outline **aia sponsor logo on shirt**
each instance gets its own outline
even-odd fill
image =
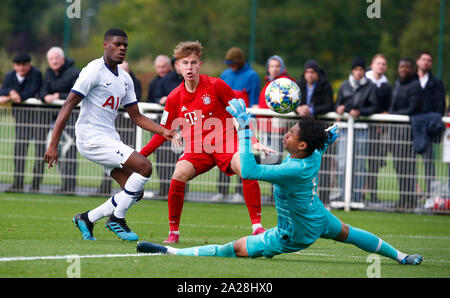
[[[113,110],[118,110],[120,105],[120,99],[118,96],[117,99],[113,96],[109,96],[111,97],[108,97],[102,106],[104,108],[108,107]]]

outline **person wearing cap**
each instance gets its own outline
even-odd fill
[[[315,116],[325,114],[334,110],[333,93],[332,87],[329,81],[325,70],[320,67],[317,61],[310,59],[305,62],[304,67],[304,71],[297,83],[300,89],[300,93],[301,99],[300,104],[295,111],[300,117]],[[331,187],[331,175],[329,174],[331,170],[332,160],[331,155],[335,155],[335,146],[331,146],[329,149],[329,154],[324,155],[322,159],[321,168],[319,172],[319,179],[321,182],[321,187],[319,187],[319,197],[325,205],[329,204],[330,191]]]
[[[244,53],[240,48],[232,47],[227,52],[225,58],[225,63],[229,67],[219,76],[234,90],[241,91],[247,95],[247,98],[243,98],[246,103],[249,107],[256,107],[259,101],[260,85],[260,79],[256,71],[251,68],[250,64],[246,62]]]
[[[21,103],[29,98],[37,98],[42,84],[42,74],[40,70],[31,65],[31,57],[26,53],[16,55],[13,59],[13,70],[6,74],[3,84],[0,90],[0,105],[11,101],[12,105],[12,115],[15,120],[15,131],[16,141],[14,147],[14,172],[13,183],[6,191],[23,191],[24,187],[24,180],[25,162],[28,150],[29,143],[33,138],[35,141],[35,160],[31,190],[38,191],[43,177],[44,165],[41,158],[45,151],[45,144],[46,136],[49,126],[42,125],[42,115],[40,110],[35,107],[26,106],[22,106]]]
[[[368,116],[377,113],[379,108],[378,100],[376,92],[376,85],[369,80],[365,76],[366,67],[364,59],[358,57],[353,60],[351,67],[351,72],[348,79],[343,82],[339,90],[336,105],[336,112],[341,115],[346,112],[356,120],[361,116]],[[361,156],[354,159],[353,175],[354,179],[352,195],[352,201],[357,202],[361,202],[363,198],[366,168],[366,158],[368,151],[368,146],[367,142],[369,133],[367,128],[359,128],[354,130],[355,141],[354,146],[354,156]],[[347,131],[344,127],[341,134],[344,136],[338,144],[338,159],[339,181],[342,197],[343,199],[343,191],[344,187],[343,182],[345,174],[346,156],[346,137]]]
[[[220,74],[221,79],[232,88],[235,93],[236,98],[242,98],[248,107],[258,107],[260,88],[260,79],[258,75],[246,60],[243,51],[237,47],[232,47],[227,52],[225,56],[225,64],[229,67]],[[218,179],[218,193],[212,197],[212,201],[222,201],[228,194],[228,192],[230,177],[221,172],[220,171]],[[237,186],[233,198],[233,202],[244,202],[242,187],[241,183],[239,181],[239,186]]]
[[[15,56],[12,61],[13,63],[13,70],[6,74],[3,84],[0,90],[0,103],[5,103],[10,101],[13,103],[19,103],[29,98],[33,98],[38,97],[42,82],[42,72],[35,67],[31,65],[31,58],[26,52]]]

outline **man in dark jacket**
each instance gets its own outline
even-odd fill
[[[339,90],[336,106],[336,112],[339,114],[346,112],[355,119],[361,116],[368,116],[378,112],[379,106],[376,93],[376,86],[369,80],[365,76],[365,61],[361,58],[355,58],[352,63],[351,69],[351,73],[348,80],[344,81]],[[365,184],[366,162],[366,157],[368,154],[368,145],[367,141],[369,137],[369,131],[367,126],[355,129],[354,134],[355,139],[354,146],[354,155],[359,157],[355,157],[354,161],[353,174],[354,179],[352,195],[352,201],[359,202],[363,199],[364,188]],[[345,170],[347,148],[346,147],[346,129],[342,129],[341,139],[338,143],[338,167],[340,174],[340,185],[343,192],[344,188],[343,181]]]
[[[140,81],[136,76],[133,71],[131,71],[128,61],[124,60],[119,66],[120,67],[128,73],[132,79],[136,96],[137,99],[140,100],[142,99],[142,86]]]
[[[356,58],[352,64],[352,70],[348,80],[344,81],[339,90],[336,105],[336,112],[339,114],[346,112],[355,118],[359,116],[368,116],[378,112],[379,107],[376,92],[376,86],[369,80],[365,77],[365,64],[364,60],[360,58]]]
[[[315,60],[308,60],[304,65],[304,72],[301,77],[297,82],[301,92],[301,100],[300,105],[295,111],[299,116],[304,117],[311,115],[321,115],[333,111],[334,107],[332,87],[328,80],[326,73],[318,64]],[[331,187],[331,173],[330,175],[332,160],[331,155],[335,154],[335,146],[331,146],[323,157],[319,174],[319,181],[321,181],[319,189],[319,196],[324,203],[328,205]]]
[[[79,74],[79,69],[74,64],[74,60],[65,57],[62,49],[58,47],[52,47],[47,53],[47,59],[49,66],[45,73],[42,87],[40,91],[40,99],[47,103],[51,103],[57,99],[65,99],[69,93]]]
[[[166,55],[159,55],[155,58],[154,65],[155,65],[156,77],[150,82],[148,91],[147,102],[151,103],[155,103],[165,105],[167,97],[164,93],[162,86],[163,78],[172,70],[170,58]]]
[[[169,57],[165,55],[159,55],[155,62],[155,64],[158,75],[152,82],[149,91],[149,100],[152,97],[159,99],[153,103],[158,103],[163,106],[166,104],[167,97],[171,92],[174,89],[181,83],[183,79],[181,75],[175,58],[169,59]],[[159,191],[157,195],[163,198],[167,198],[172,177],[176,163],[181,154],[173,151],[170,142],[166,142],[155,152],[156,158],[156,169],[159,180]],[[161,115],[159,113],[159,121]]]
[[[177,87],[179,85],[180,85],[183,80],[183,78],[180,74],[180,72],[176,63],[175,64],[176,60],[177,59],[173,58],[171,60],[172,70],[165,76],[164,77],[161,83],[161,87],[163,91],[164,96],[165,96],[169,95],[171,91]]]
[[[324,70],[320,68],[317,62],[313,60],[308,60],[304,65],[304,72],[301,77],[297,82],[301,92],[301,101],[300,106],[296,109],[296,113],[300,116],[319,115],[333,111],[334,104],[333,101],[333,91],[326,74]]]
[[[429,113],[436,113],[442,117],[445,113],[445,108],[446,104],[445,99],[445,89],[442,81],[431,73],[432,62],[432,55],[428,52],[422,52],[416,62],[417,68],[418,66],[417,73],[423,92],[423,107],[422,112],[426,114]],[[434,143],[440,143],[442,134],[438,133],[431,137],[426,150],[423,154],[422,157],[424,165],[427,189],[428,195],[431,195],[431,181],[436,174],[434,160],[435,159],[434,148]]]
[[[399,189],[399,199],[398,208],[415,208],[417,198],[415,189],[416,177],[416,170],[415,155],[412,142],[411,128],[401,123],[393,124],[390,133],[390,151],[392,151],[394,167],[397,173]],[[398,67],[398,74],[399,78],[395,81],[389,113],[412,116],[421,112],[423,101],[423,91],[417,76],[414,70],[414,63],[411,59],[405,58],[400,60]]]
[[[43,177],[44,168],[44,164],[41,159],[45,151],[45,145],[46,133],[49,127],[41,124],[41,113],[37,107],[24,106],[20,103],[30,98],[38,97],[42,82],[42,74],[38,69],[31,65],[31,57],[26,53],[17,55],[13,59],[13,71],[6,74],[3,84],[0,90],[0,103],[12,102],[12,114],[15,119],[15,133],[16,141],[14,147],[14,176],[13,184],[9,187],[7,191],[23,191],[24,185],[24,178],[25,162],[28,150],[29,141],[35,139],[35,154],[36,158],[33,171],[32,190],[38,190]]]
[[[49,104],[58,99],[65,100],[78,77],[80,71],[74,64],[74,60],[65,57],[64,52],[60,47],[51,47],[47,53],[47,61],[49,66],[46,70],[44,77],[43,84],[40,93],[41,100]],[[60,161],[58,165],[61,173],[61,187],[56,191],[61,193],[74,194],[76,184],[77,162],[77,151],[75,143],[75,124],[77,117],[77,113],[72,113],[65,130],[63,139],[67,145],[67,150],[62,150]],[[56,120],[57,112],[55,111],[49,118],[50,124]]]

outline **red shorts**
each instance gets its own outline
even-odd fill
[[[196,171],[196,176],[207,172],[215,166],[217,165],[218,168],[228,176],[236,175],[230,168],[231,161],[235,153],[184,153],[179,159],[178,161],[184,160],[188,161],[195,167]]]

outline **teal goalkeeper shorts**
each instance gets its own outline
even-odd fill
[[[247,237],[247,252],[250,257],[254,258],[263,256],[269,258],[279,254],[296,252],[305,249],[315,242],[318,238],[335,239],[340,232],[342,224],[340,220],[326,209],[324,209],[324,217],[326,215],[327,223],[319,235],[313,239],[309,238],[302,241],[302,239],[296,239],[295,244],[291,241],[282,239],[277,227],[268,230],[262,234]]]

